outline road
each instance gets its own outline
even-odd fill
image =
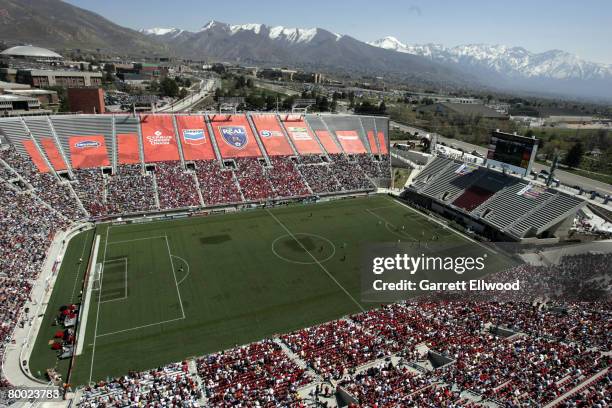
[[[217,86],[217,80],[213,77],[208,79],[201,79],[199,83],[199,90],[197,91],[191,91],[191,94],[185,98],[177,101],[172,104],[160,108],[157,112],[186,112],[192,107],[198,104],[202,100],[211,94]],[[192,86],[192,89],[198,85],[197,83]]]
[[[559,169],[555,170],[555,176],[563,184],[572,187],[576,185],[582,186],[583,189],[588,191],[595,190],[602,194],[612,194],[612,185],[585,177]],[[437,136],[437,141],[458,147],[468,152],[476,151],[485,157],[487,153],[487,149],[481,146],[475,145],[455,139],[449,139],[438,134],[421,129],[391,121],[390,125],[398,128],[403,131],[412,133],[417,132],[420,134],[428,134]],[[548,170],[549,166],[534,163],[532,169],[537,173],[544,169]]]

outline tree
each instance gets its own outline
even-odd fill
[[[166,77],[160,83],[160,91],[162,96],[175,97],[178,95],[179,89],[177,82],[174,79]]]
[[[387,111],[386,105],[384,101],[380,101],[382,102],[379,105],[378,110],[380,114],[386,114],[386,109]]]
[[[566,155],[563,163],[572,168],[578,167],[582,159],[583,153],[584,155],[584,150],[581,143],[579,142],[572,146]]]

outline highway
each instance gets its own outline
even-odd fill
[[[167,105],[157,110],[157,112],[187,112],[192,107],[198,104],[202,100],[210,95],[214,91],[217,86],[217,80],[213,77],[208,79],[200,79],[200,82],[192,85],[191,89],[199,86],[199,90],[190,91],[190,95],[183,99],[174,102],[173,104]]]
[[[589,191],[595,190],[602,194],[612,194],[612,185],[596,180],[588,178],[569,172],[558,169],[555,172],[555,177],[564,185],[572,187],[576,185],[582,186],[583,189]],[[437,136],[437,141],[458,147],[469,153],[475,150],[485,158],[487,153],[486,148],[461,141],[444,137],[438,134],[421,129],[391,121],[390,125],[398,128],[403,131],[412,133],[417,132],[420,134],[428,134]],[[538,173],[544,169],[548,170],[549,167],[534,162],[532,170]]]

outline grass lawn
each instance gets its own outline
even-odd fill
[[[83,355],[76,356],[72,384],[81,384],[134,370],[143,370],[189,357],[202,355],[324,322],[377,306],[361,302],[361,253],[364,243],[428,240],[436,234],[441,242],[468,243],[466,239],[415,212],[385,195],[323,203],[246,211],[233,214],[126,225],[99,225],[94,232],[101,237],[97,262],[104,264],[100,287],[93,294],[88,315]],[[94,233],[90,231],[79,236],[70,243],[37,344],[30,362],[34,374],[54,364],[55,355],[46,344],[55,331],[51,324],[56,310],[71,299],[76,277],[84,272],[74,264],[83,248],[88,255]],[[68,366],[62,362],[61,371]]]

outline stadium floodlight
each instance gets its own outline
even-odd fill
[[[314,99],[296,99],[292,105],[292,111],[293,113],[300,112],[307,113],[308,108],[316,104],[316,100]]]
[[[218,102],[218,109],[219,113],[230,113],[235,114],[239,106],[244,103],[245,99],[244,97],[219,97]]]

